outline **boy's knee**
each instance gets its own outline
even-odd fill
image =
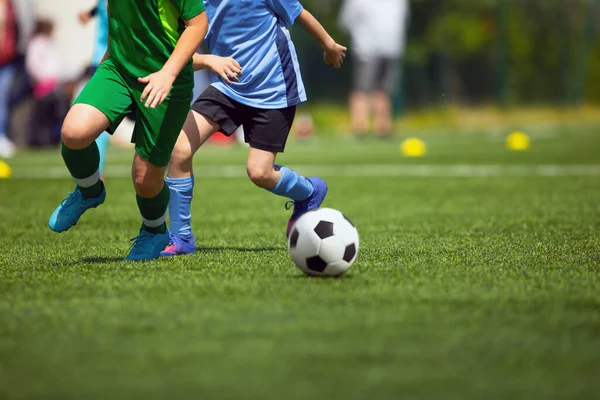
[[[86,128],[83,125],[66,122],[65,123],[62,128],[61,133],[61,137],[63,142],[66,147],[75,150],[83,149],[89,146],[95,139],[89,135]]]
[[[136,193],[141,197],[146,198],[154,198],[160,193],[164,185],[164,179],[165,167],[157,166],[145,160],[137,152],[133,160],[132,172],[132,179]]]
[[[139,175],[134,177],[134,187],[137,195],[144,198],[152,198],[157,196],[161,191],[165,182],[161,179],[153,179],[148,175]]]
[[[271,188],[275,186],[276,182],[274,182],[274,170],[272,165],[265,166],[261,165],[257,165],[247,164],[247,174],[251,181],[256,185],[262,188]]]
[[[178,141],[173,149],[171,157],[170,164],[180,164],[185,163],[192,160],[193,154],[191,147],[188,143]]]

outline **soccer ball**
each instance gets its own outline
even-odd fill
[[[359,238],[357,230],[350,220],[337,210],[326,208],[322,208],[307,213],[300,217],[292,228],[288,241],[290,255],[295,264],[305,273],[312,276],[339,276],[346,272],[357,259],[359,247]]]

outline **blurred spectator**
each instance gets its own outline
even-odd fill
[[[58,84],[60,75],[60,54],[57,46],[52,36],[54,30],[54,26],[52,21],[45,19],[37,19],[34,35],[27,48],[26,59],[26,70],[33,79],[34,83],[34,94],[37,100],[42,99],[47,96],[55,90]]]
[[[351,50],[354,60],[354,86],[350,98],[350,108],[352,119],[352,128],[355,134],[361,136],[365,135],[369,128],[370,117],[372,112],[374,119],[374,130],[379,137],[386,137],[392,133],[392,103],[391,98],[396,88],[401,66],[401,59],[404,52],[409,10],[408,5],[408,0],[345,0],[340,17],[340,22],[343,28],[350,34],[352,43]]]
[[[35,118],[31,118],[29,130],[29,144],[33,146],[49,146],[57,143],[60,132],[60,124],[66,113],[69,102],[63,87],[59,87],[61,68],[61,59],[58,47],[53,37],[54,25],[51,20],[41,18],[37,20],[34,35],[27,48],[26,61],[26,69],[33,81],[35,102],[34,111]]]
[[[27,41],[30,36],[33,24],[33,2],[29,0],[0,0],[0,157],[9,157],[14,154],[15,148],[8,136],[9,116],[9,109],[11,92],[23,67],[21,57],[24,52]]]

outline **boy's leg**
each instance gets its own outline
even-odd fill
[[[372,95],[372,102],[374,110],[374,120],[375,132],[378,137],[386,137],[390,136],[393,129],[391,100],[387,92],[374,92]]]
[[[98,169],[99,165],[99,153],[95,140],[98,135],[107,128],[110,123],[108,119],[102,112],[91,106],[83,104],[75,104],[69,112],[63,125],[61,154],[66,165],[77,186],[74,192],[56,208],[49,221],[49,227],[56,232],[66,231],[76,224],[83,213],[90,208],[94,208],[103,203],[106,195],[104,187],[101,181]]]
[[[317,177],[306,178],[286,167],[279,165],[275,165],[276,154],[284,151],[286,142],[295,116],[295,107],[289,107],[284,109],[274,110],[266,110],[252,109],[249,121],[245,122],[246,138],[251,147],[247,163],[247,173],[253,183],[277,195],[288,198],[293,201],[294,210],[288,224],[286,235],[290,231],[292,226],[301,215],[320,206],[325,198],[328,188],[325,182]]]
[[[191,87],[188,97],[171,95],[171,98],[155,108],[147,108],[140,101],[141,93],[134,93],[134,98],[138,104],[136,123],[132,140],[136,143],[136,152],[132,169],[132,177],[136,193],[137,204],[142,218],[142,224],[139,235],[136,239],[126,260],[137,261],[157,259],[162,251],[170,242],[169,232],[165,224],[169,198],[169,190],[164,181],[164,175],[174,147],[187,116],[191,99]]]
[[[350,95],[350,102],[351,126],[354,134],[358,137],[364,137],[369,129],[369,123],[371,108],[371,100],[370,93],[373,89],[373,83],[376,78],[376,64],[374,60],[368,60],[359,57],[355,58],[353,85],[353,89]]]
[[[226,96],[210,85],[191,106],[192,111],[188,116],[183,133],[179,137],[169,165],[167,181],[171,192],[171,200],[169,206],[169,211],[172,230],[171,242],[161,254],[165,256],[170,256],[193,253],[196,249],[191,227],[191,204],[193,188],[193,179],[192,160],[193,156],[200,146],[216,131],[221,131],[227,135],[232,135],[241,124],[242,116],[239,110],[239,104]]]
[[[120,76],[107,61],[98,71],[86,86],[78,98],[65,119],[62,130],[62,155],[66,165],[77,185],[76,190],[56,208],[49,221],[50,228],[57,232],[66,231],[76,224],[81,216],[87,209],[96,207],[104,202],[106,193],[103,184],[99,178],[99,151],[95,140],[105,130],[118,125],[127,111],[131,109],[131,101],[129,93]],[[112,93],[109,99],[105,93]]]
[[[350,94],[349,109],[351,116],[351,128],[354,135],[358,138],[364,138],[369,130],[370,99],[369,94],[361,91],[354,91]]]
[[[161,254],[163,256],[170,256],[195,253],[196,248],[191,226],[191,203],[193,195],[194,182],[193,171],[193,156],[200,147],[204,143],[219,129],[219,125],[211,119],[195,111],[190,111],[174,148],[168,168],[167,184],[170,192],[169,211],[170,221],[171,241]]]
[[[87,198],[98,196],[102,190],[102,185],[99,179],[99,165],[100,159],[98,147],[95,141],[102,131],[108,128],[110,122],[106,115],[91,105],[83,104],[75,104],[68,113],[63,124],[61,135],[62,141],[62,157],[83,196]]]
[[[277,153],[251,148],[247,163],[247,172],[249,177],[254,184],[269,191],[274,194],[288,198],[294,202],[294,211],[288,223],[286,234],[288,234],[296,220],[303,214],[320,206],[325,198],[328,189],[326,183],[321,179],[317,177],[306,178],[295,171],[284,166],[274,164]]]
[[[374,122],[376,134],[380,137],[389,137],[392,133],[393,127],[392,104],[392,97],[395,92],[400,71],[400,59],[382,58],[379,62],[379,72],[377,75],[377,80],[376,87],[372,95],[372,100],[374,111]]]
[[[132,178],[136,194],[137,203],[140,210],[143,223],[142,228],[151,233],[164,233],[166,230],[166,213],[169,200],[169,191],[165,184],[163,179],[166,167],[157,166],[145,160],[137,153],[135,153],[132,169]]]

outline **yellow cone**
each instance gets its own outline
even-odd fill
[[[506,143],[507,148],[513,151],[525,151],[529,149],[530,145],[530,139],[525,133],[521,132],[514,132],[507,136]]]
[[[406,138],[401,144],[400,149],[402,154],[407,157],[421,157],[425,155],[426,151],[426,144],[421,140],[417,138]]]
[[[5,162],[0,160],[0,179],[6,179],[11,177],[12,171],[10,166]]]

